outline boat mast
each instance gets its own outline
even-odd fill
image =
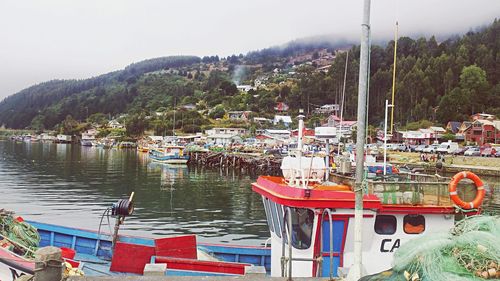
[[[175,122],[176,106],[176,100],[174,95],[174,101],[173,116],[173,123],[172,132],[172,136],[175,136]]]
[[[341,142],[340,142],[342,134],[342,130],[343,114],[344,102],[345,98],[346,78],[347,74],[347,70],[349,55],[349,50],[347,50],[346,57],[345,69],[344,76],[343,87],[341,105],[340,119],[339,128],[339,132],[336,134],[339,136],[338,139],[338,155],[340,155],[340,148]]]
[[[356,158],[356,170],[355,195],[354,244],[354,264],[349,271],[348,280],[359,280],[362,275],[362,230],[363,208],[363,184],[362,184],[364,173],[364,147],[365,137],[366,115],[366,108],[368,76],[369,37],[370,21],[370,0],[364,0],[364,5],[361,42],[360,53],[360,64],[359,73],[358,96],[357,124]]]
[[[394,115],[395,93],[396,77],[396,63],[397,55],[396,57],[397,52],[398,32],[398,22],[396,21],[395,39],[394,50],[394,57],[393,61],[394,61],[393,69],[392,94],[392,98],[391,105],[392,103],[391,114],[391,119],[390,133],[391,137],[393,133]]]

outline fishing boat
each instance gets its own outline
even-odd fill
[[[284,158],[281,167],[284,176],[260,176],[252,186],[253,191],[261,195],[271,236],[271,276],[308,277],[345,276],[354,264],[355,193],[353,184],[333,183],[330,179],[325,159],[316,157],[304,157],[299,145],[295,154]],[[366,274],[374,274],[390,268],[394,252],[403,244],[414,238],[431,233],[449,231],[454,225],[457,206],[469,215],[478,213],[484,197],[484,189],[481,180],[475,175],[469,172],[458,173],[450,182],[422,184],[406,181],[396,181],[385,183],[373,181],[371,185],[364,184],[367,193],[363,196],[362,225],[362,251],[364,263],[363,270]],[[473,179],[477,191],[476,197],[470,202],[463,202],[457,191],[460,180],[465,178]],[[299,144],[303,123],[303,116],[299,116]]]
[[[149,158],[154,161],[171,164],[185,164],[189,161],[189,156],[184,154],[184,146],[175,146],[165,146],[161,148],[155,149],[149,149]]]

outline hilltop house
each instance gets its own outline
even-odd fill
[[[260,117],[254,117],[253,120],[254,122],[259,124],[262,125],[269,123],[273,122],[272,121],[272,120],[266,118]]]
[[[287,128],[292,124],[292,120],[290,116],[276,115],[275,116],[273,122],[274,125],[276,125],[280,123],[281,121]]]
[[[325,121],[327,122],[323,122],[322,126],[332,127],[336,127],[338,130],[341,136],[348,138],[350,138],[352,134],[352,132],[356,126],[357,125],[357,121],[344,120],[341,121],[339,117],[337,115],[333,114],[332,113]]]
[[[228,114],[228,118],[232,120],[239,120],[248,121],[250,118],[250,113],[253,111],[230,111],[226,114]]]
[[[250,85],[238,85],[237,88],[238,90],[248,92],[253,89],[255,88]]]
[[[243,128],[214,128],[212,129],[206,130],[205,133],[208,137],[209,136],[217,134],[239,135],[244,135],[248,133],[247,129]]]
[[[180,108],[187,110],[194,110],[196,109],[196,105],[192,104],[184,104],[186,105],[182,105]]]
[[[276,111],[281,112],[285,112],[289,110],[289,106],[283,102],[278,102],[274,108]]]
[[[320,106],[322,107],[315,108],[314,112],[318,114],[331,114],[331,113],[339,111],[339,105],[337,104],[326,104],[324,105]]]
[[[122,124],[115,119],[108,122],[108,127],[112,128],[113,129],[121,129],[125,128],[125,125]]]

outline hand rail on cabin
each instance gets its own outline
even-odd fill
[[[292,226],[291,211],[290,207],[286,207],[284,214],[284,222],[287,218],[286,222],[288,223],[288,236],[289,252],[288,259],[285,255],[285,241],[284,237],[286,237],[286,228],[284,223],[282,226],[282,246],[281,269],[281,277],[288,277],[288,280],[292,281]],[[288,276],[286,276],[286,267],[285,267],[287,260],[289,264],[288,267]],[[287,213],[288,215],[288,220],[287,217]]]
[[[330,268],[329,269],[329,274],[330,280],[333,280],[333,228],[332,217],[332,213],[330,209],[326,208],[327,209],[324,209],[322,213],[320,222],[321,226],[320,231],[321,236],[320,241],[320,257],[322,257],[323,245],[323,221],[325,214],[328,214],[329,228],[329,258],[330,256],[329,264]],[[318,272],[316,277],[319,277],[322,271],[322,261],[320,261],[318,267]]]

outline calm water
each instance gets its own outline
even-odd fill
[[[269,235],[265,220],[265,215],[260,197],[251,191],[251,183],[253,178],[224,171],[203,170],[194,168],[169,166],[149,162],[146,154],[140,154],[133,150],[106,149],[63,144],[25,143],[16,143],[8,140],[0,142],[0,208],[14,211],[26,219],[96,230],[103,212],[120,198],[127,198],[131,192],[135,191],[135,213],[127,219],[120,232],[143,236],[154,236],[189,233],[198,235],[198,240],[208,242],[230,242],[249,245],[262,245]],[[103,229],[109,233],[109,228],[105,217]]]

